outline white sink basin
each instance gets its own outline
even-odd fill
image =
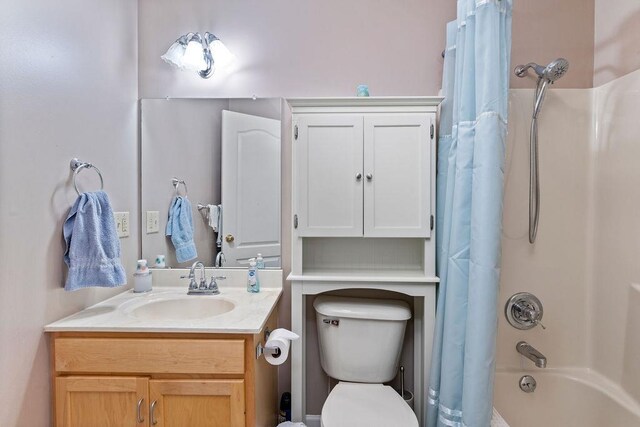
[[[214,317],[231,311],[235,308],[235,304],[231,301],[215,296],[185,296],[180,297],[160,298],[141,301],[136,301],[129,305],[123,308],[123,311],[130,316],[146,320],[177,320],[202,319]]]

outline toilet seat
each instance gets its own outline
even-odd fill
[[[410,407],[396,391],[390,387],[382,384],[369,384],[340,382],[331,392],[327,398],[322,409],[321,420],[322,427],[418,427],[417,417]]]

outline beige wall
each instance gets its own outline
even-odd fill
[[[249,0],[232,1],[214,0],[140,0],[140,97],[237,97],[257,95],[261,97],[318,96],[354,95],[357,84],[368,83],[372,95],[423,95],[436,93],[440,86],[442,66],[441,52],[444,48],[445,23],[455,17],[455,2],[448,0],[406,0],[400,3],[391,0],[313,1],[279,0],[275,1]],[[226,78],[214,75],[210,80],[202,80],[194,73],[178,73],[158,58],[177,37],[189,31],[211,31],[218,35],[238,57],[236,70]]]
[[[567,58],[571,64],[569,73],[553,85],[557,88],[591,88],[593,83],[594,17],[594,0],[514,0],[513,13],[512,70],[516,65],[531,62],[546,64],[559,57]],[[535,85],[535,78],[517,78],[512,73],[511,86],[515,88],[529,88]]]
[[[640,68],[640,24],[640,3],[636,0],[595,0],[595,35],[594,85],[599,86]]]
[[[69,160],[74,157],[93,162],[101,169],[114,210],[131,212],[131,237],[122,240],[122,257],[129,274],[134,267],[138,252],[137,199],[137,54],[136,33],[137,11],[135,2],[120,0],[83,2],[79,0],[39,1],[2,0],[0,18],[0,210],[0,268],[2,275],[0,296],[0,426],[50,426],[49,364],[47,342],[42,330],[44,325],[114,294],[122,290],[87,289],[69,293],[62,290],[66,269],[63,265],[62,223],[76,196],[70,180]],[[87,187],[95,186],[91,172],[84,171],[79,178]]]
[[[440,87],[446,22],[456,18],[455,0],[410,0],[400,3],[389,0],[359,0],[347,2],[336,0],[318,2],[241,0],[232,2],[195,0],[177,2],[169,0],[139,0],[140,18],[140,97],[237,97],[257,95],[262,97],[321,96],[352,96],[358,83],[368,83],[372,95],[428,95],[437,93]],[[514,4],[512,66],[532,61],[545,64],[561,55],[571,62],[571,72],[555,84],[559,88],[589,88],[593,84],[594,0],[516,0]],[[215,32],[238,57],[236,69],[228,77],[215,76],[205,81],[193,73],[178,73],[159,58],[173,40],[187,31]],[[512,77],[512,87],[533,87],[534,80]]]

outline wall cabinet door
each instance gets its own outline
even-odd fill
[[[56,378],[56,403],[55,414],[57,427],[142,427],[149,426],[148,419],[148,379],[132,377],[60,377]]]
[[[431,197],[430,167],[431,163],[431,127],[433,116],[425,114],[398,114],[396,115],[365,115],[364,120],[364,233],[365,237],[430,237]]]
[[[295,164],[294,180],[296,199],[297,231],[299,236],[315,237],[328,236],[338,237],[353,236],[363,236],[363,115],[337,114],[323,114],[321,115],[301,115],[297,117],[297,139],[294,135]]]
[[[150,415],[151,425],[158,427],[186,426],[193,427],[238,427],[245,426],[245,409],[244,380],[150,380],[149,384],[151,404]]]

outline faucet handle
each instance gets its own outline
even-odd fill
[[[532,320],[534,321],[533,322],[537,325],[538,325],[544,330],[546,330],[546,328],[542,322],[537,318]]]
[[[212,294],[216,295],[220,293],[216,279],[224,279],[227,277],[221,276],[212,276],[208,289],[210,290]]]
[[[198,287],[194,275],[188,274],[190,275],[181,275],[180,278],[183,279],[190,279],[189,288],[190,290],[197,289]]]

